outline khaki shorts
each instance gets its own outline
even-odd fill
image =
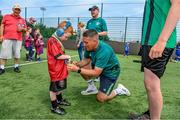
[[[22,44],[22,41],[16,40],[14,40],[4,39],[2,43],[1,49],[0,52],[0,58],[5,59],[11,59],[13,55],[14,58],[20,58],[20,52]]]

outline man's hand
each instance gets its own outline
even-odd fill
[[[79,68],[79,67],[73,64],[68,64],[67,69],[68,67],[68,71],[70,71],[77,72]]]
[[[166,42],[158,41],[151,49],[149,55],[150,58],[152,59],[160,57],[162,57],[162,54],[165,48],[166,44]]]

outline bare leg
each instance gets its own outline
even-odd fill
[[[160,119],[162,109],[163,105],[163,100],[161,92],[160,84],[160,80],[153,72],[146,68],[144,68],[144,82],[148,97],[149,102],[150,116],[151,119]]]
[[[19,64],[19,58],[14,58],[14,64]]]
[[[110,100],[114,98],[117,94],[113,91],[112,91],[110,95],[107,95],[100,91],[99,91],[96,97],[97,100],[102,103]]]
[[[50,91],[50,97],[51,101],[55,101],[57,99],[56,96],[57,93]]]

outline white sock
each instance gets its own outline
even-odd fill
[[[93,88],[91,89],[96,89],[96,86],[94,85],[94,81],[91,79],[87,81],[88,85],[88,87]]]
[[[87,81],[88,85],[94,85],[94,81],[91,79]]]
[[[0,68],[3,69],[5,68],[4,65],[0,65]]]
[[[15,68],[20,66],[18,65],[20,64],[15,64],[14,66]]]

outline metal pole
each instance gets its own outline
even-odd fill
[[[125,27],[124,40],[124,49],[125,47],[126,39],[127,31],[127,27],[128,17],[126,17]]]
[[[42,22],[44,26],[44,9],[43,11]]]
[[[80,18],[78,16],[78,24],[80,22]]]
[[[101,3],[101,17],[103,17],[103,3]]]
[[[25,20],[27,20],[27,7],[25,7]]]
[[[42,10],[42,24],[44,24],[44,11],[47,9],[44,7],[40,7],[40,10]]]
[[[58,26],[60,22],[60,17],[58,17]]]

